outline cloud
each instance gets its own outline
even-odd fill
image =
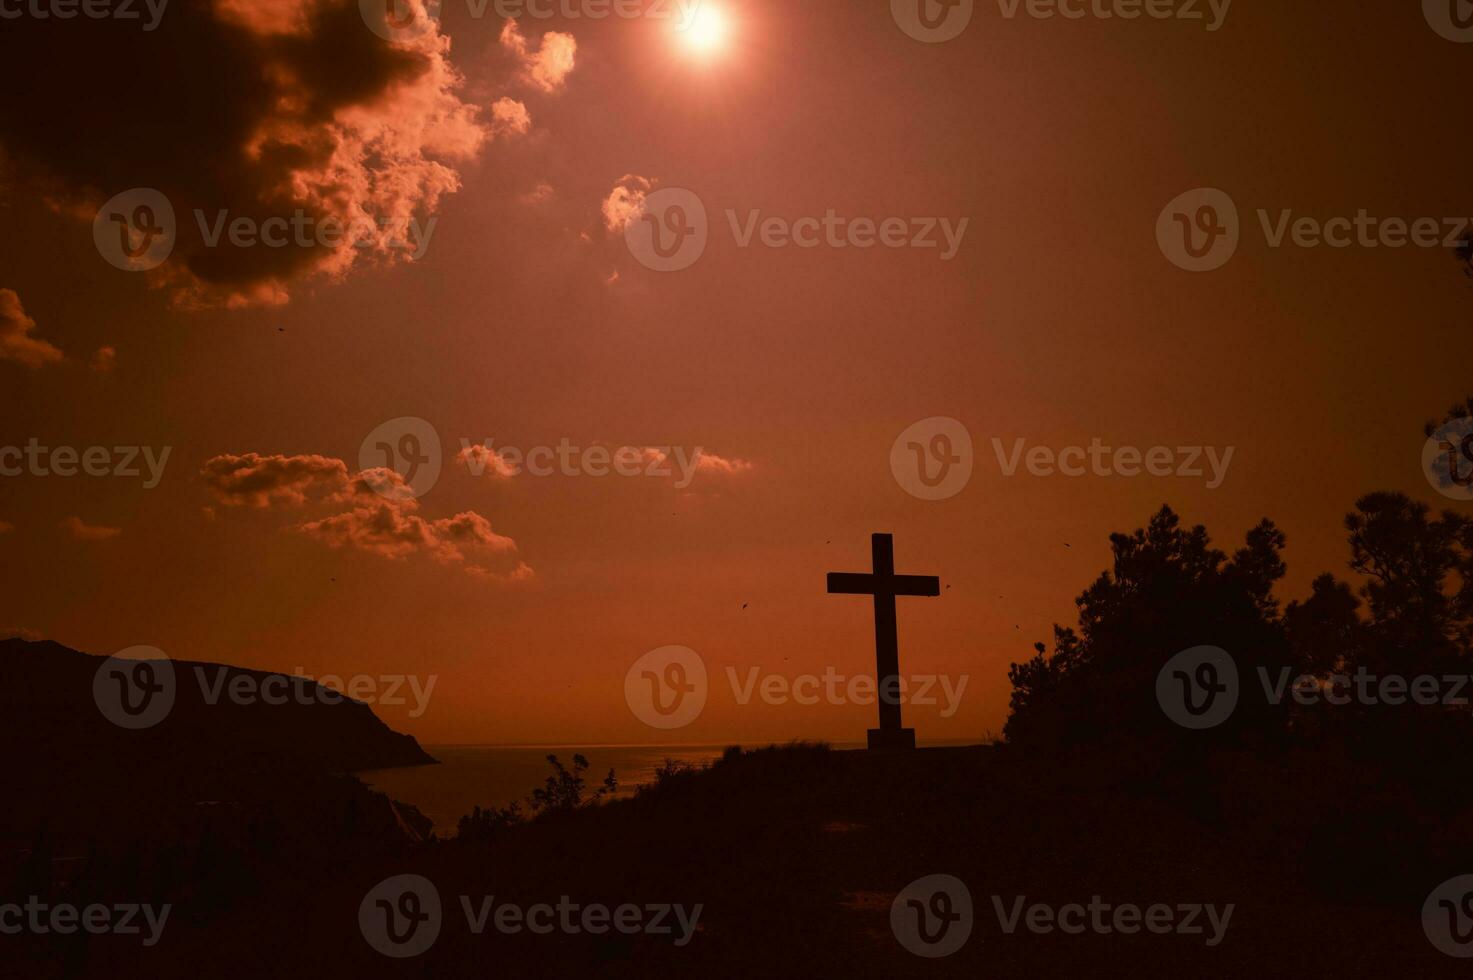
[[[378,500],[330,517],[298,525],[298,530],[335,548],[351,547],[387,558],[400,559],[430,546],[431,537],[423,520],[405,512],[406,508],[386,500]]]
[[[172,4],[155,31],[122,30],[112,21],[89,18],[35,20],[0,35],[0,82],[7,91],[26,91],[0,118],[0,150],[25,188],[90,221],[102,201],[131,188],[155,188],[173,204],[177,243],[169,260],[149,275],[183,306],[242,306],[285,302],[294,284],[315,277],[336,280],[361,267],[409,260],[416,222],[422,229],[445,195],[459,189],[458,163],[473,158],[492,134],[478,108],[460,99],[461,77],[449,61],[450,41],[437,27],[390,41],[367,29],[357,0],[194,0]],[[227,236],[210,247],[198,224],[214,225],[220,213],[257,222],[303,215],[315,229],[352,229],[351,240],[322,245],[314,235],[290,235],[284,247],[232,244]]]
[[[696,472],[717,475],[733,476],[753,471],[754,465],[749,461],[737,458],[725,458],[703,450],[696,464]]]
[[[494,532],[490,521],[471,510],[448,518],[426,520],[417,513],[419,505],[400,475],[388,469],[367,470],[355,476],[346,495],[356,504],[344,513],[298,525],[297,530],[334,548],[352,548],[390,559],[402,559],[419,553],[443,564],[460,566],[472,573],[508,582],[533,578],[533,569],[520,559],[515,540]]]
[[[700,449],[693,468],[696,473],[731,476],[749,472],[754,469],[754,464],[744,459],[723,457],[705,450]],[[672,465],[678,462],[678,458],[665,449],[657,447],[642,447],[644,462],[668,462]]]
[[[508,461],[495,450],[483,445],[472,444],[464,447],[456,455],[456,461],[465,467],[474,476],[488,475],[497,478],[509,479],[519,472],[518,468]]]
[[[539,48],[533,51],[514,18],[509,19],[501,32],[500,43],[518,58],[523,80],[544,92],[553,92],[562,87],[575,66],[576,40],[573,35],[560,32],[547,32],[542,36]]]
[[[370,499],[377,497],[398,501],[407,501],[412,503],[415,499],[415,494],[402,475],[391,469],[380,467],[363,470],[356,474],[350,479],[346,488],[334,499],[341,500]]]
[[[108,540],[118,537],[123,529],[99,525],[88,525],[78,517],[72,516],[60,522],[59,527],[68,532],[73,539],[79,541],[99,541]]]
[[[62,361],[64,357],[62,351],[51,344],[30,335],[37,323],[25,313],[18,295],[13,289],[0,289],[0,360],[13,361],[31,369],[36,369],[48,364]]]
[[[242,455],[219,455],[208,460],[201,471],[204,481],[219,501],[227,505],[266,508],[274,504],[301,506],[307,503],[309,492],[322,490],[330,494],[341,494],[348,486],[348,470],[344,461],[320,455],[270,456],[249,453]]]
[[[90,365],[92,371],[102,374],[109,373],[114,369],[116,362],[116,349],[111,346],[102,346],[94,353]]]
[[[530,114],[523,103],[508,97],[504,97],[494,102],[491,108],[492,121],[491,130],[496,136],[523,135],[530,129],[531,123]]]
[[[696,492],[696,477],[705,478],[698,489],[705,491],[712,489],[709,481],[714,478],[718,481],[717,486],[723,481],[735,479],[753,471],[756,467],[750,461],[733,457],[724,457],[702,449],[688,451],[678,448],[672,451],[662,447],[645,447],[641,450],[645,464],[654,464],[673,475],[677,490]]]
[[[338,513],[294,525],[296,531],[333,548],[356,550],[396,561],[420,554],[442,564],[461,567],[470,573],[502,581],[521,581],[535,576],[532,569],[520,558],[515,540],[494,532],[488,518],[469,510],[447,518],[427,519],[419,515],[419,502],[400,474],[381,467],[350,474],[344,461],[319,455],[269,456],[250,454],[216,456],[206,463],[201,475],[220,502],[237,506],[298,508],[308,505],[312,495],[320,496],[320,503],[347,507]]]
[[[34,642],[42,640],[43,636],[39,631],[28,627],[15,627],[0,627],[0,639],[8,639],[17,638]]]
[[[654,185],[653,180],[633,174],[627,174],[618,180],[602,204],[602,212],[607,230],[612,233],[622,232],[626,225],[637,217],[643,211],[645,199]]]
[[[556,192],[552,184],[544,180],[538,182],[533,189],[521,195],[518,199],[522,204],[531,206],[541,204],[553,198]]]
[[[463,512],[450,518],[427,520],[412,512],[415,505],[379,500],[321,520],[304,523],[297,529],[334,547],[351,546],[366,552],[397,560],[421,551],[442,562],[469,564],[487,558],[505,558],[508,573],[518,570],[522,563],[516,559],[516,544],[512,539],[495,533],[486,518],[474,512]]]

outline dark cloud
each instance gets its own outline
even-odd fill
[[[44,192],[63,211],[90,220],[100,203],[125,190],[146,186],[164,192],[176,213],[178,244],[168,262],[150,274],[185,302],[283,302],[289,282],[308,274],[339,276],[360,262],[392,261],[410,252],[400,246],[410,221],[425,219],[459,183],[453,164],[474,156],[490,133],[477,108],[459,99],[460,78],[449,62],[449,40],[436,31],[390,42],[367,28],[355,0],[181,0],[170,4],[155,31],[142,31],[137,22],[89,18],[8,20],[0,34],[0,80],[11,95],[0,123],[0,147],[19,185]],[[198,208],[211,220],[221,211],[257,222],[297,215],[356,231],[373,227],[358,247],[292,243],[284,247],[206,245],[193,212]]]
[[[487,518],[470,510],[447,518],[428,519],[419,515],[419,503],[399,473],[381,467],[350,474],[344,461],[319,455],[269,456],[252,453],[217,456],[207,461],[200,475],[220,502],[235,506],[300,508],[310,504],[312,496],[345,510],[296,525],[296,531],[332,547],[356,550],[394,560],[421,554],[443,564],[459,566],[473,574],[508,582],[533,578],[533,570],[520,558],[515,540],[495,532]]]
[[[111,373],[116,365],[116,348],[112,346],[101,346],[94,354],[89,365],[93,371],[100,374]]]
[[[72,516],[62,521],[59,526],[73,539],[79,541],[101,541],[108,540],[118,537],[122,532],[121,528],[98,525],[89,525],[78,517]]]
[[[51,344],[32,335],[36,322],[26,314],[18,294],[12,289],[0,289],[0,360],[12,361],[33,369],[65,359],[62,351]]]
[[[342,460],[319,455],[269,456],[250,453],[241,455],[220,455],[207,460],[201,472],[204,482],[221,502],[228,505],[266,508],[274,504],[301,506],[307,502],[309,492],[321,491],[329,495],[343,492],[348,484],[348,468]]]

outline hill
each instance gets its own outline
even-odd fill
[[[1293,835],[1237,826],[1230,812],[1197,813],[1187,800],[1134,785],[1134,776],[1087,758],[1046,760],[1000,747],[925,750],[896,756],[795,746],[744,752],[734,749],[707,771],[671,770],[631,800],[548,814],[473,842],[429,842],[404,850],[360,855],[334,874],[298,874],[288,888],[233,897],[229,911],[182,919],[152,950],[108,939],[92,943],[87,975],[186,975],[206,964],[214,977],[484,976],[488,970],[528,977],[945,977],[1290,976],[1461,976],[1463,964],[1436,951],[1423,935],[1417,901],[1380,902],[1317,889],[1292,857]],[[910,883],[940,873],[964,883],[973,926],[965,945],[947,958],[927,959],[910,952],[892,930],[891,905]],[[1167,909],[1170,931],[1037,928],[1038,912],[1008,921],[1015,908],[1045,907],[1068,924],[1067,906],[1106,906],[1106,924],[1118,908]],[[389,911],[419,915],[427,943],[417,956],[397,960],[376,950]],[[607,916],[583,919],[584,909],[629,910],[634,931],[609,929]],[[434,889],[410,898],[395,883],[415,875]],[[533,931],[539,904],[548,907],[545,931]],[[653,928],[659,908],[676,909]]]

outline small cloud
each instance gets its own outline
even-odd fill
[[[695,472],[713,474],[735,475],[749,472],[754,469],[754,464],[744,459],[723,457],[702,449],[698,453],[694,465]],[[642,451],[645,462],[666,462],[674,464],[679,460],[664,448],[644,447]]]
[[[494,532],[490,523],[483,515],[467,511],[448,518],[428,519],[419,515],[419,503],[401,474],[386,468],[373,468],[350,474],[343,460],[317,455],[247,455],[221,455],[208,460],[200,474],[220,502],[230,506],[246,506],[263,509],[278,505],[295,508],[308,505],[310,495],[348,510],[294,526],[298,532],[334,548],[355,550],[398,561],[420,553],[442,564],[459,566],[474,574],[502,581],[520,581],[533,577],[533,570],[520,559],[515,540]],[[469,466],[475,458],[500,476],[504,462],[483,447],[469,447],[456,457]],[[472,451],[478,448],[496,459],[479,458]],[[214,509],[206,507],[206,516],[213,520]]]
[[[633,220],[643,211],[645,199],[654,185],[653,180],[634,174],[627,174],[618,180],[603,203],[601,208],[606,228],[610,233],[621,233],[627,224]]]
[[[474,512],[464,512],[449,518],[429,520],[417,515],[418,503],[415,499],[363,499],[350,511],[298,525],[297,530],[334,548],[351,548],[389,559],[401,559],[422,553],[443,564],[461,566],[472,573],[501,580],[518,581],[530,578],[533,570],[519,558],[516,541],[494,532],[488,519]]]
[[[53,345],[30,334],[36,327],[35,320],[26,315],[17,292],[11,289],[0,289],[0,360],[10,360],[32,369],[38,369],[46,364],[64,360],[63,352]]]
[[[414,502],[416,495],[403,476],[394,470],[382,467],[363,470],[351,477],[346,488],[335,496],[335,500],[351,501],[357,499],[371,500],[375,498],[385,498],[397,502]]]
[[[672,452],[664,448],[644,447],[642,453],[645,463],[658,465],[675,477],[677,489],[694,489],[695,477],[714,478],[719,480],[734,479],[749,473],[755,469],[754,464],[744,459],[724,457],[701,449],[688,453],[677,450]]]
[[[507,565],[501,573],[519,576],[525,564],[516,558],[517,546],[515,541],[509,537],[495,533],[489,520],[478,513],[466,511],[452,517],[429,522],[429,527],[433,533],[435,554],[439,560],[452,563],[471,563],[479,557],[486,559],[505,558]]]
[[[609,273],[604,279],[605,285],[611,286],[619,280],[620,274],[617,269]]]
[[[91,370],[96,373],[103,374],[109,373],[114,369],[116,361],[116,349],[111,346],[102,346],[94,354],[90,363]]]
[[[509,19],[500,34],[500,44],[518,57],[524,81],[545,92],[553,92],[560,88],[575,67],[576,41],[573,35],[560,32],[548,32],[543,35],[538,49],[534,52],[514,19]]]
[[[299,525],[298,530],[335,548],[351,547],[387,558],[400,559],[429,545],[424,522],[405,513],[407,509],[385,499],[375,502],[368,502],[350,511]]]
[[[518,474],[519,470],[496,451],[484,445],[467,445],[456,454],[456,461],[465,467],[474,476],[489,475],[496,478],[509,479]]]
[[[531,206],[541,204],[555,196],[555,189],[548,181],[540,181],[531,191],[521,195],[518,199],[522,204]]]
[[[74,541],[99,541],[108,540],[118,537],[123,529],[99,525],[88,525],[78,517],[72,516],[60,522],[59,527],[68,532]]]
[[[727,458],[711,453],[702,451],[697,461],[696,468],[697,472],[733,476],[749,472],[754,469],[754,465],[749,461],[737,458]]]
[[[220,502],[229,506],[247,506],[264,509],[276,504],[297,507],[305,505],[309,491],[321,490],[336,494],[344,491],[348,484],[348,470],[344,461],[319,455],[279,455],[263,456],[253,452],[241,455],[224,454],[207,460],[201,472],[204,481]]]
[[[491,131],[494,136],[501,136],[523,135],[528,132],[531,126],[530,114],[523,103],[508,97],[504,97],[494,102],[491,108]]]

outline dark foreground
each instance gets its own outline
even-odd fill
[[[393,834],[364,832],[320,845],[250,843],[261,856],[205,881],[184,873],[170,897],[175,907],[157,944],[145,950],[137,936],[0,936],[7,975],[129,977],[615,977],[1178,976],[1466,976],[1467,964],[1439,953],[1422,933],[1421,900],[1415,880],[1378,889],[1369,879],[1331,893],[1308,886],[1301,866],[1326,859],[1308,849],[1292,813],[1251,812],[1260,806],[1188,803],[1189,789],[1143,790],[1130,775],[1079,760],[1049,762],[994,748],[924,750],[899,757],[795,747],[731,755],[706,772],[673,775],[632,800],[558,814],[495,833],[486,842],[416,842]],[[929,959],[909,951],[891,928],[891,899],[914,880],[938,873],[959,878],[969,891],[974,923],[967,943],[948,957]],[[398,891],[359,920],[366,895],[384,880],[407,873],[429,880],[442,905],[433,942],[419,955],[398,960],[380,952],[387,928],[415,942],[406,914],[429,915],[429,904]],[[1090,926],[1090,902],[1099,905],[1170,906],[1172,931],[1105,934]],[[1085,906],[1082,933],[1029,931],[1026,911],[1011,935],[998,922],[1018,905]],[[640,927],[594,935],[584,928],[581,909],[638,905]],[[496,910],[509,903],[525,911],[543,902],[547,933],[498,930]],[[673,912],[657,923],[649,906],[701,907],[688,942]],[[1233,906],[1224,930],[1181,905]],[[1346,866],[1393,867],[1397,855],[1344,853]],[[469,923],[489,901],[491,910],[479,935]],[[572,928],[558,924],[559,902],[568,907]],[[958,915],[956,903],[932,909]]]

